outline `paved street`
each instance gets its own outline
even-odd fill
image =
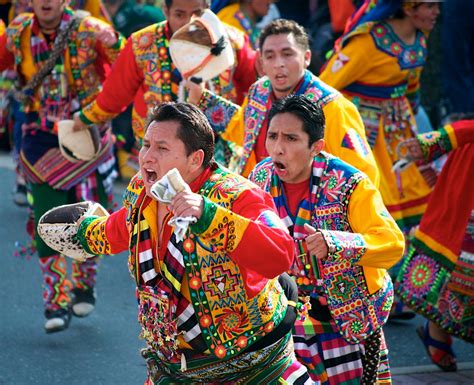
[[[128,273],[125,254],[104,258],[100,268],[97,287],[98,297],[96,309],[89,317],[82,319],[74,318],[67,331],[50,335],[44,334],[43,325],[40,273],[37,260],[14,256],[15,244],[25,245],[28,241],[24,228],[26,210],[18,208],[12,203],[11,195],[14,179],[9,155],[0,154],[0,217],[2,222],[0,226],[1,251],[0,286],[0,385],[8,385],[63,385],[129,385],[142,384],[145,378],[145,365],[138,351],[144,344],[138,337],[139,329],[136,319],[136,305],[133,283]],[[431,364],[415,332],[416,326],[423,323],[422,317],[403,323],[390,323],[385,329],[391,357],[395,385],[435,385],[474,384],[474,347],[456,339],[454,347],[460,363],[459,373],[443,373]]]

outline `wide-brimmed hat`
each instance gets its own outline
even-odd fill
[[[63,156],[71,162],[89,161],[95,158],[100,150],[100,136],[99,131],[96,126],[91,126],[86,129],[78,131],[73,131],[74,121],[72,120],[62,120],[57,123],[59,147]]]
[[[207,9],[202,14],[200,17],[193,17],[190,22],[182,27],[174,33],[169,42],[169,47],[172,60],[175,65],[185,79],[194,77],[206,81],[210,80],[226,70],[234,64],[234,53],[230,42],[223,24],[213,12]]]

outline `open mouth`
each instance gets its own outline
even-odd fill
[[[286,167],[283,163],[276,161],[274,161],[274,165],[277,170],[281,172],[286,171]]]
[[[52,10],[52,7],[47,6],[44,6],[42,7],[41,8],[43,12],[48,12]]]
[[[157,174],[154,170],[150,169],[144,169],[144,170],[146,174],[146,179],[149,183],[153,183],[156,182],[157,178]]]

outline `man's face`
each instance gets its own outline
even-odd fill
[[[292,33],[286,34],[271,35],[266,38],[263,45],[261,55],[261,62],[263,71],[269,78],[274,92],[277,98],[281,98],[291,93],[303,76],[305,70],[308,66],[311,58],[311,54],[309,50],[305,51],[297,43]]]
[[[150,196],[151,186],[173,168],[177,168],[183,178],[187,183],[191,183],[190,177],[192,166],[192,154],[187,155],[185,145],[176,135],[179,125],[177,121],[165,121],[161,122],[152,122],[147,129],[143,141],[143,145],[139,154],[139,160],[140,168],[147,194]]]
[[[176,32],[180,28],[189,22],[193,15],[200,16],[205,9],[207,8],[205,0],[173,0],[171,5],[169,9],[164,4],[163,10],[170,27],[172,33]]]
[[[64,0],[32,0],[32,4],[33,10],[42,28],[56,28],[59,24],[61,19],[65,4]]]
[[[303,130],[303,123],[298,117],[291,113],[281,113],[274,116],[269,125],[266,140],[266,149],[273,161],[275,167],[275,171],[282,181],[288,183],[297,183],[302,182],[310,178],[314,156],[317,155],[324,145],[324,140],[317,141],[309,147],[309,135]]]

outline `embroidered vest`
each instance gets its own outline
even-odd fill
[[[270,96],[272,91],[271,86],[271,82],[265,75],[250,87],[248,95],[248,104],[245,110],[244,117],[245,123],[243,153],[236,172],[242,173],[255,146],[258,136],[267,117]],[[300,94],[304,95],[310,99],[316,101],[323,107],[330,102],[341,95],[338,91],[329,86],[306,70],[304,77],[303,82],[295,94]]]
[[[172,273],[181,269],[172,264],[178,263],[183,267],[192,305],[186,308],[186,319],[195,319],[194,334],[198,328],[209,351],[219,359],[228,359],[255,343],[279,325],[286,312],[287,300],[277,279],[269,280],[263,290],[253,298],[247,297],[239,266],[231,259],[226,250],[232,249],[239,230],[231,218],[223,214],[214,214],[222,217],[217,221],[213,221],[217,226],[208,229],[201,235],[189,233],[182,242],[176,242],[174,235],[168,244],[169,258],[165,257],[161,270],[170,274],[165,273],[160,279],[168,282],[168,286],[177,289],[181,287],[183,277]],[[139,206],[144,199],[145,192],[141,178],[137,175],[131,182],[124,196],[124,205],[128,208],[127,225],[131,233],[129,268],[133,277],[139,281],[141,272],[140,260],[145,253],[138,253],[140,240],[133,239],[147,226],[144,220],[138,221]],[[222,207],[232,209],[233,203],[244,191],[255,187],[243,177],[218,168],[200,190],[201,194]],[[178,319],[178,331],[188,331],[182,322]],[[156,327],[152,324],[154,333],[158,332]],[[176,305],[179,314],[179,306],[171,302],[171,306]],[[183,313],[176,315],[182,319]],[[168,340],[168,346],[174,342]]]
[[[95,48],[95,37],[96,33],[94,23],[89,16],[85,16],[81,22],[78,29],[72,33],[67,46],[67,50],[69,54],[69,63],[74,81],[74,86],[78,96],[81,106],[87,106],[97,95],[101,89],[102,80],[95,64],[97,56],[97,52]],[[21,46],[21,41],[25,38],[23,34],[28,27],[30,27],[33,17],[33,13],[26,13],[18,16],[11,22],[7,30],[7,47],[15,55],[15,65],[19,67],[24,57]]]
[[[381,288],[374,294],[369,293],[362,266],[351,263],[351,259],[358,261],[362,255],[342,255],[343,252],[348,252],[348,248],[339,247],[337,238],[333,238],[336,251],[323,261],[312,259],[310,272],[293,268],[292,275],[300,275],[311,280],[297,281],[300,292],[304,295],[310,295],[317,286],[322,286],[326,295],[329,309],[342,336],[350,343],[357,343],[363,341],[386,322],[393,299],[393,288],[391,280],[387,274]],[[364,241],[358,234],[353,234],[348,217],[348,208],[351,196],[358,184],[365,176],[348,164],[326,153],[322,153],[313,161],[312,183],[309,201],[302,202],[295,223],[291,220],[283,206],[284,199],[282,199],[283,190],[273,168],[273,164],[269,158],[259,163],[249,178],[266,191],[273,197],[281,218],[296,240],[305,239],[304,223],[308,223],[317,229],[350,233],[345,237],[356,245],[360,254],[365,254]],[[306,256],[301,254],[302,260],[303,267],[307,264]]]

